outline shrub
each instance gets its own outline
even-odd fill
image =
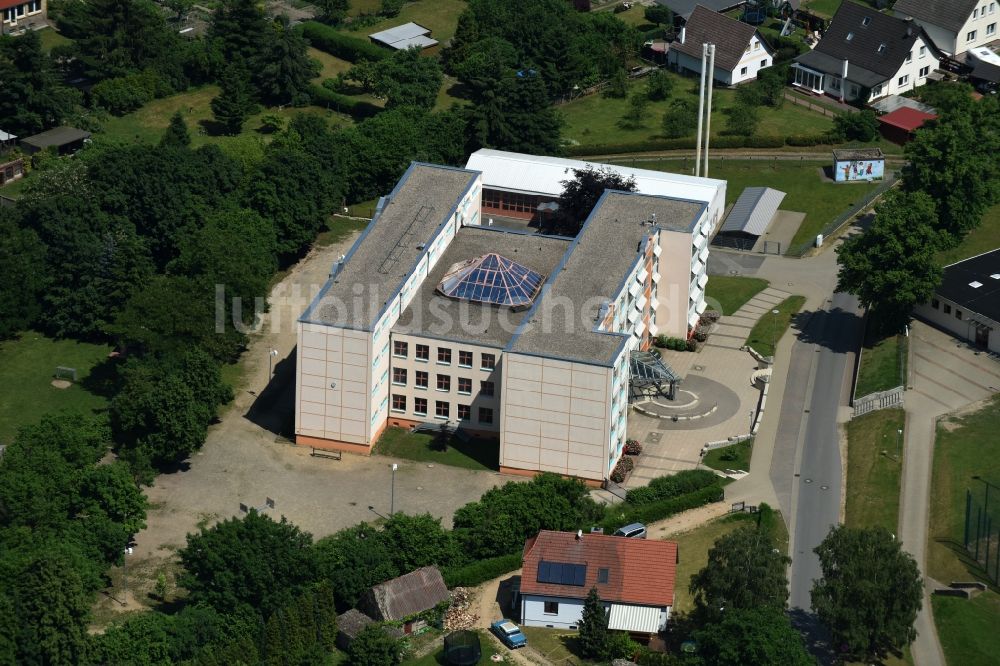
[[[476,561],[464,566],[447,568],[442,572],[446,585],[450,588],[458,586],[467,587],[472,587],[519,569],[522,561],[520,552]]]
[[[609,634],[605,644],[605,650],[604,658],[608,660],[613,660],[620,659],[631,660],[641,651],[641,647],[638,643],[631,639],[628,633],[621,631],[614,631]]]
[[[616,483],[623,483],[628,473],[632,471],[634,467],[634,463],[632,459],[626,456],[622,456],[616,465],[610,476],[611,480]]]
[[[307,21],[302,24],[301,33],[312,45],[318,49],[351,62],[357,62],[361,60],[378,61],[386,58],[390,55],[389,52],[374,44],[362,39],[341,33],[330,27],[315,21]]]
[[[627,11],[628,7],[626,7],[624,3],[617,3],[613,9],[613,13],[618,14],[616,13],[621,13]]]
[[[652,480],[647,486],[633,489],[628,492],[625,500],[630,504],[639,505],[676,497],[699,490],[703,488],[717,483],[717,476],[709,470],[686,470],[673,475],[658,477]]]
[[[790,146],[806,147],[811,146],[827,144],[832,142],[832,137],[826,134],[814,134],[812,135],[791,135],[786,138],[786,144]]]
[[[94,85],[90,92],[92,105],[104,109],[114,115],[123,115],[139,108],[158,96],[168,94],[170,91],[154,72],[148,71],[104,80]]]
[[[654,342],[655,346],[659,347],[664,348],[668,347],[668,341],[669,339],[667,335],[659,334],[654,338]]]
[[[374,116],[383,110],[379,107],[364,100],[360,100],[333,91],[326,87],[324,82],[324,87],[313,85],[310,90],[313,104],[350,115],[356,119],[362,119]]]
[[[634,439],[629,439],[625,441],[624,450],[625,455],[641,455],[643,448],[641,443]]]
[[[693,339],[687,339],[685,342],[686,351],[693,352],[697,351],[697,341]]]
[[[701,319],[710,323],[714,323],[718,321],[721,317],[721,313],[717,310],[706,310],[702,315]]]
[[[694,492],[637,506],[627,503],[620,504],[609,508],[609,516],[600,524],[608,533],[612,532],[620,526],[636,522],[648,524],[667,518],[678,513],[721,500],[723,496],[723,488],[718,482]]]
[[[707,341],[708,335],[707,331],[704,330],[700,328],[696,329],[692,337],[696,342],[703,342]]]

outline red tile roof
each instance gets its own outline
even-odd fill
[[[677,555],[677,542],[626,538],[587,533],[578,539],[576,533],[568,532],[542,531],[536,536],[526,541],[520,590],[522,594],[544,595],[571,598],[585,598],[592,587],[596,587],[602,599],[606,601],[663,607],[673,605]],[[543,561],[587,565],[585,584],[581,586],[541,583],[537,580],[539,563]],[[597,583],[598,571],[602,568],[609,569],[608,583]]]
[[[29,0],[0,0],[0,10],[3,10],[11,8],[16,7],[22,4],[26,4]]]
[[[923,125],[927,120],[936,119],[936,115],[917,110],[909,107],[902,107],[892,112],[879,117],[879,122],[909,131],[914,131]]]

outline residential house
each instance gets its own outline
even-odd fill
[[[672,44],[668,53],[668,63],[679,71],[700,74],[703,43],[715,43],[715,58],[714,79],[725,85],[736,85],[743,82],[755,80],[759,71],[773,64],[774,51],[755,27],[713,11],[699,5],[693,11],[685,27],[681,29],[679,39]]]
[[[678,547],[676,542],[627,538],[601,534],[543,531],[525,542],[520,590],[521,623],[526,626],[576,629],[581,621],[585,599],[592,588],[596,588],[608,615],[610,629],[648,637],[665,629],[673,607]]]
[[[675,18],[675,23],[678,27],[689,21],[696,8],[700,6],[714,12],[724,12],[744,6],[747,0],[655,0],[657,4],[664,6],[671,10]]]
[[[983,349],[1000,354],[1000,248],[943,267],[942,282],[932,298],[914,309],[915,315],[942,329]]]
[[[0,0],[0,10],[2,10],[2,21],[0,21],[0,34],[7,34],[29,28],[37,28],[45,24],[47,12],[47,0]]]
[[[868,102],[890,95],[903,93],[926,83],[929,75],[938,65],[941,53],[918,24],[881,13],[869,7],[845,1],[835,14],[827,31],[814,49],[795,58],[793,86],[818,94],[826,94],[846,102]]]
[[[450,600],[450,595],[440,572],[436,567],[428,566],[374,586],[363,594],[358,604],[360,610],[376,621],[403,622],[403,632],[408,634],[423,627],[427,623],[413,617],[419,614],[432,609],[439,604]]]
[[[960,56],[970,49],[988,44],[998,39],[998,22],[1000,22],[1000,3],[996,0],[898,0],[892,9],[896,17],[909,18],[922,27],[932,41],[945,53],[954,57]]]

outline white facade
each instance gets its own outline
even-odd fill
[[[1000,9],[998,0],[985,0],[977,3],[960,30],[956,32],[915,17],[913,21],[922,27],[937,47],[949,55],[957,56],[975,47],[984,45],[1000,39]],[[896,17],[909,18],[904,12],[894,11]]]
[[[759,71],[771,66],[773,62],[773,52],[770,48],[761,38],[759,33],[755,33],[739,62],[732,70],[717,65],[714,69],[714,79],[724,85],[736,85],[756,79]],[[668,63],[679,71],[686,71],[701,75],[701,59],[675,50],[668,50]]]
[[[985,338],[985,347],[991,352],[1000,353],[1000,323],[991,319],[969,311],[962,306],[950,300],[935,296],[931,301],[917,306],[914,310],[914,314],[936,326],[951,333],[957,337],[975,343],[982,344]]]
[[[525,626],[576,630],[582,618],[584,600],[571,598],[535,595],[523,595],[521,599],[521,624]],[[647,633],[655,633],[665,629],[670,615],[670,608],[604,602],[604,609],[613,619],[613,624],[609,623],[610,629]]]

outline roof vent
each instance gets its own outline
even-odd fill
[[[978,281],[974,281],[969,283],[969,286],[973,288],[977,289],[983,286],[984,285],[980,282]]]
[[[879,53],[883,53],[885,52],[887,47],[885,43],[881,43],[878,48],[877,51]]]
[[[991,278],[996,280],[1000,280],[1000,273],[995,273],[990,276]]]
[[[582,530],[578,530],[576,535],[576,539],[581,541],[583,534]]]
[[[862,20],[862,26],[863,26],[867,27],[871,22],[871,17],[869,16],[864,16]]]

